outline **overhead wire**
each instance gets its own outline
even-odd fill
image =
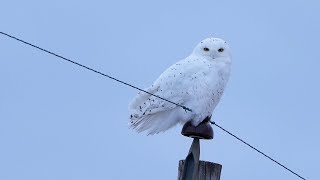
[[[3,32],[0,32],[2,34],[16,40],[28,45],[45,52],[49,54],[53,55],[64,60],[89,70],[101,75],[118,82],[143,92],[168,102],[180,107],[187,111],[193,112],[192,111],[192,110],[182,105],[171,101],[154,94],[151,93],[138,87],[123,81],[108,75],[99,71],[84,65],[74,61],[68,58],[66,58],[51,51],[45,49],[38,46],[25,41],[16,37],[15,37]]]
[[[284,165],[268,155],[261,151],[256,148],[240,138],[224,128],[219,125],[215,122],[214,121],[210,121],[210,123],[216,126],[223,131],[235,138],[244,144],[248,146],[265,157],[282,167],[290,172],[295,175],[304,180],[305,180],[305,178],[295,172]]]
[[[165,101],[173,104],[182,108],[186,111],[188,111],[192,112],[192,109],[177,103],[171,101],[157,95],[151,93],[138,87],[131,84],[118,79],[106,74],[89,67],[72,60],[64,57],[53,52],[45,49],[33,44],[6,33],[2,32],[0,32],[0,34],[2,34],[10,38],[18,41],[25,44],[33,47],[37,49],[52,55],[71,63],[91,71],[96,73],[113,80],[120,83],[128,86],[148,94],[152,96],[156,97]],[[304,180],[306,180],[306,179],[297,173],[280,163],[273,158],[267,155],[253,146],[248,143],[232,133],[222,127],[212,120],[211,123],[228,134],[235,138],[246,145],[262,155],[275,163],[293,174],[298,177]]]

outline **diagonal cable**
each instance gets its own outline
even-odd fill
[[[57,54],[25,41],[8,34],[3,32],[0,32],[0,34],[2,34],[6,36],[16,40],[33,47],[40,50],[69,62],[79,66],[96,73],[123,84],[143,92],[173,104],[182,108],[187,111],[188,111],[192,112],[193,111],[189,108],[171,101],[154,94],[153,94],[135,86],[125,82],[113,77],[96,70],[89,67],[81,64]],[[248,146],[262,155],[280,166],[298,177],[304,180],[306,180],[306,179],[292,170],[288,168],[271,157],[267,155],[253,146],[248,143],[237,136],[228,131],[219,125],[212,121],[210,123],[216,126],[225,132],[238,140]]]
[[[211,125],[212,124],[216,126],[225,132],[238,140],[251,148],[257,152],[261,154],[265,157],[282,167],[293,174],[300,178],[304,180],[306,180],[305,178],[295,172],[284,165],[278,162],[278,161],[271,157],[267,155],[253,146],[248,143],[232,133],[222,127],[214,122],[215,121],[211,121]]]
[[[166,99],[159,96],[151,93],[135,86],[125,82],[113,77],[101,72],[84,65],[67,58],[64,57],[48,50],[44,49],[40,47],[15,37],[3,32],[0,32],[2,34],[6,36],[16,40],[33,47],[47,53],[55,56],[69,62],[94,72],[101,75],[118,82],[133,88],[158,98],[173,104],[182,108],[187,111],[188,111],[192,112],[193,111],[189,108],[179,104]]]

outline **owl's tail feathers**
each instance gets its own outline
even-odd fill
[[[173,127],[179,123],[178,117],[177,116],[173,109],[169,111],[152,114],[147,115],[138,117],[131,116],[130,127],[134,129],[138,132],[141,133],[139,132],[148,131],[148,135],[152,135],[157,134],[161,132],[163,132]]]

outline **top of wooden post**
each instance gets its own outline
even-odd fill
[[[181,133],[183,135],[191,138],[208,139],[213,139],[214,133],[213,135],[213,130],[211,125],[210,122],[211,117],[207,117],[197,126],[193,126],[189,120],[183,127]]]

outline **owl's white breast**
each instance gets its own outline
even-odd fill
[[[205,61],[205,59],[199,59],[200,61],[194,65],[197,69],[192,73],[192,75],[187,78],[189,82],[189,86],[188,91],[190,95],[189,100],[185,105],[190,108],[194,111],[195,115],[192,120],[195,126],[208,116],[212,116],[211,115],[214,109],[220,100],[225,88],[229,78],[231,65],[232,64],[226,63],[223,61]]]

